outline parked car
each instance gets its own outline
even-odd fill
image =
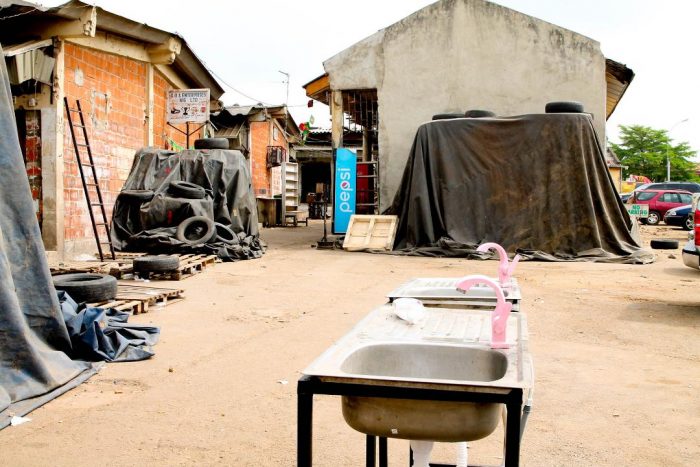
[[[649,214],[647,218],[642,220],[642,222],[651,225],[657,225],[662,219],[666,212],[670,209],[690,204],[692,203],[692,193],[687,191],[675,190],[650,190],[636,191],[633,196],[628,199],[627,204],[647,204],[649,207]]]
[[[682,251],[682,260],[685,265],[696,269],[700,269],[700,225],[696,225],[693,221],[693,227],[689,234],[689,240],[683,248]],[[691,217],[700,219],[700,214],[698,211],[698,200],[700,197],[696,195],[693,199],[691,206],[692,213]]]
[[[693,217],[692,204],[689,204],[668,210],[664,216],[664,223],[673,226],[679,226],[686,230],[693,230]]]
[[[700,183],[692,182],[672,182],[659,182],[642,184],[635,188],[634,192],[649,190],[679,190],[688,191],[692,193],[700,193]]]
[[[627,193],[622,193],[621,192],[620,197],[623,203],[626,203],[630,197],[635,193],[633,192],[629,192]]]

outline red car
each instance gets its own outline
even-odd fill
[[[636,192],[634,196],[629,198],[627,202],[630,204],[649,204],[649,215],[646,219],[642,219],[643,222],[650,225],[656,225],[662,220],[666,212],[670,209],[681,206],[691,204],[692,200],[692,192],[681,190],[644,190]]]

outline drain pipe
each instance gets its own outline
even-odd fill
[[[456,442],[457,450],[457,462],[455,467],[468,467],[468,447],[467,442]]]
[[[410,446],[412,451],[413,457],[413,467],[430,467],[429,460],[430,462],[430,455],[433,448],[434,441],[430,441],[410,440]]]

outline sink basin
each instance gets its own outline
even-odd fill
[[[464,346],[417,343],[383,343],[369,345],[360,348],[351,353],[341,364],[340,369],[349,375],[367,375],[408,379],[447,380],[478,381],[483,382],[499,380],[505,375],[507,367],[507,357],[495,350]]]
[[[489,403],[462,403],[439,401],[422,401],[399,399],[343,396],[342,401],[343,416],[349,425],[360,432],[377,436],[449,442],[477,440],[489,435],[497,427],[502,409],[501,404]],[[500,352],[488,349],[450,345],[430,344],[409,344],[398,343],[369,345],[353,352],[341,363],[341,370],[351,375],[369,375],[410,379],[439,380],[457,380],[487,382],[501,379],[507,371],[507,358]]]
[[[417,278],[406,282],[390,292],[387,296],[391,301],[397,298],[413,298],[421,300],[425,305],[456,308],[464,307],[479,308],[493,308],[496,300],[495,292],[489,287],[482,285],[474,286],[465,293],[458,291],[456,286],[463,278]],[[518,311],[521,298],[520,289],[516,279],[512,278],[511,283],[502,289],[506,300],[513,303],[513,311]]]
[[[490,349],[490,311],[479,309],[450,309],[438,307],[425,307],[426,318],[419,324],[411,325],[395,316],[391,305],[385,305],[373,311],[303,371],[306,375],[318,377],[322,380],[401,387],[414,387],[488,393],[504,393],[513,388],[531,388],[531,359],[527,349],[527,328],[524,313],[511,313],[508,320],[507,335],[510,349]],[[373,397],[342,396],[343,417],[351,427],[363,433],[383,437],[450,442],[478,440],[495,431],[501,417],[503,405],[494,403],[455,402]]]

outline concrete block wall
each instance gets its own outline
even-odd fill
[[[79,99],[82,107],[93,156],[108,218],[111,219],[111,212],[116,197],[128,175],[136,149],[146,145],[148,128],[146,119],[147,101],[146,64],[135,60],[90,49],[67,43],[65,47],[65,63],[64,90],[71,107],[75,107],[75,100]],[[70,254],[81,250],[94,251],[94,239],[88,210],[83,191],[68,123],[66,118],[64,138],[64,200],[66,253]],[[82,141],[82,133],[78,130],[78,139]],[[97,202],[97,197],[93,195],[93,202]]]

